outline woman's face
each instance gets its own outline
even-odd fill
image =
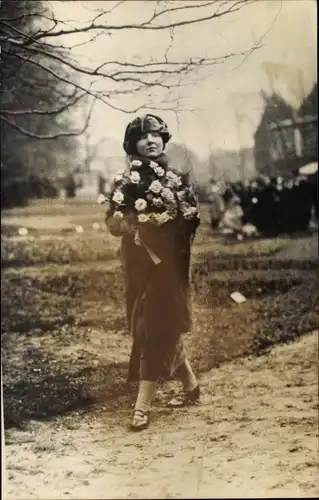
[[[155,158],[159,156],[163,152],[164,146],[163,140],[159,132],[151,131],[143,134],[137,142],[136,145],[137,150],[140,155],[146,157]]]

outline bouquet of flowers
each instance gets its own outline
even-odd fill
[[[115,177],[109,200],[111,204],[112,214],[115,219],[123,219],[126,214],[134,214],[136,218],[136,222],[143,224],[148,223],[159,226],[180,216],[187,220],[191,220],[194,218],[199,218],[199,209],[197,199],[194,191],[187,179],[188,176],[169,167],[166,170],[155,161],[142,161],[138,159],[133,159],[130,163],[129,169],[127,173]]]

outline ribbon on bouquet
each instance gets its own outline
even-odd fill
[[[134,240],[135,244],[139,246],[143,246],[146,250],[151,259],[155,265],[159,265],[157,264],[161,263],[161,259],[142,241],[138,228],[135,233]]]

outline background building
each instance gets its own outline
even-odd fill
[[[256,171],[259,173],[272,176],[289,174],[295,171],[303,165],[317,160],[318,97],[317,83],[315,84],[311,92],[303,102],[299,109],[296,113],[281,97],[275,94],[269,97],[264,96],[265,102],[265,108],[254,138],[254,150]]]

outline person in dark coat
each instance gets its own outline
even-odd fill
[[[129,213],[121,220],[114,218],[114,208],[111,203],[106,218],[106,222],[110,231],[113,235],[122,237],[121,248],[121,257],[126,279],[126,298],[127,321],[133,340],[129,366],[128,381],[139,381],[139,388],[131,425],[131,430],[143,430],[149,425],[149,414],[158,381],[174,378],[180,379],[184,390],[167,404],[171,407],[181,407],[198,401],[200,393],[199,386],[186,355],[183,344],[182,334],[191,331],[191,321],[189,281],[191,246],[199,223],[199,216],[188,221],[180,216],[158,227],[148,224],[138,225],[138,231],[141,241],[136,237],[137,229],[132,217]],[[147,168],[148,162],[152,161],[167,172],[170,168],[168,159],[163,150],[170,137],[167,126],[160,117],[152,115],[134,119],[127,127],[123,147],[130,160],[134,159],[141,164],[140,169]]]

